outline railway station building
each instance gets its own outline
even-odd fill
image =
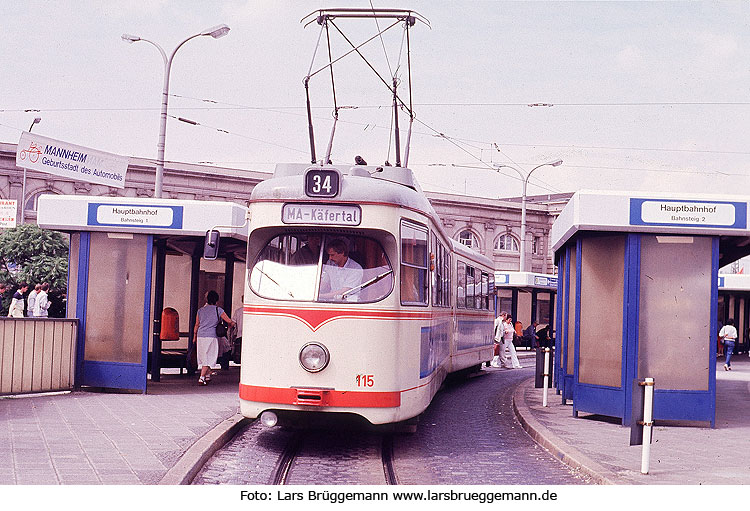
[[[518,271],[520,252],[521,198],[502,198],[492,199],[433,192],[425,193],[452,237],[478,251],[494,261],[496,271]],[[16,167],[16,144],[0,143],[0,200],[15,199],[19,202],[17,224],[35,222],[38,197],[45,194],[117,197],[153,197],[155,166],[152,160],[131,157],[124,189],[62,178],[55,175],[27,170],[24,195],[24,169]],[[225,201],[245,205],[256,184],[270,177],[270,173],[185,163],[166,163],[164,172],[163,198],[185,200]],[[528,258],[533,273],[554,274],[554,255],[549,246],[549,232],[554,221],[572,193],[528,197],[527,220]]]

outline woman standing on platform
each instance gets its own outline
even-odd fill
[[[505,322],[505,327],[503,341],[504,339],[504,346],[500,349],[502,350],[501,357],[504,366],[509,368],[518,369],[523,368],[519,362],[513,342],[515,331],[513,319],[509,316]],[[504,351],[507,347],[508,352],[509,350],[511,361],[511,367],[508,367],[507,360],[504,355]]]
[[[232,319],[228,317],[224,310],[216,305],[220,296],[216,291],[212,290],[207,293],[206,299],[207,303],[197,311],[194,333],[194,341],[196,346],[197,364],[201,369],[200,377],[198,381],[199,385],[207,385],[211,378],[211,366],[216,364],[218,356],[219,346],[216,328],[220,320],[224,321],[231,327],[237,325]]]

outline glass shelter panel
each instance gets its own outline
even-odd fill
[[[536,311],[536,320],[539,324],[539,328],[545,327],[551,323],[550,312],[551,293],[547,292],[537,292]]]
[[[518,295],[517,317],[516,321],[521,323],[523,329],[527,328],[531,323],[532,301],[532,292],[525,290],[519,290]]]
[[[560,339],[562,343],[565,327],[565,315],[568,310],[567,291],[567,273],[565,268],[566,258],[564,254],[559,260],[560,269],[559,270],[559,284],[558,284],[560,291],[559,296],[560,304],[560,308],[558,312],[559,322],[555,326],[555,339]],[[561,350],[556,355],[559,361],[559,366],[560,370],[564,370],[564,358],[562,354],[563,345],[561,344],[558,349]]]
[[[579,350],[579,383],[590,384],[621,388],[622,384],[623,314],[625,244],[626,240],[625,235],[583,238],[581,253],[581,292]]]
[[[575,314],[577,301],[576,297],[577,293],[577,280],[576,276],[577,272],[577,254],[575,245],[570,248],[569,253],[570,264],[567,309],[568,318],[567,325],[567,353],[566,374],[570,375],[574,374],[574,356],[576,328]]]
[[[658,389],[683,390],[709,390],[710,350],[716,334],[710,331],[712,268],[712,239],[707,237],[667,236],[641,235],[640,300],[638,362],[638,378],[652,377],[656,380]]]
[[[93,361],[120,362],[141,364],[142,358],[145,284],[148,236],[133,234],[115,234],[92,232],[91,237],[91,253],[96,255],[89,260],[89,281],[97,285],[89,285],[87,298],[85,359]],[[117,300],[114,304],[113,297]]]
[[[69,262],[68,277],[67,304],[67,309],[66,318],[77,318],[77,306],[78,280],[79,258],[81,233],[72,233],[70,237]]]
[[[498,314],[501,312],[505,312],[510,313],[512,309],[512,290],[505,288],[499,288],[497,291],[498,300],[497,307]]]

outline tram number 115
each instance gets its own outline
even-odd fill
[[[356,383],[358,387],[374,387],[374,375],[356,375]]]

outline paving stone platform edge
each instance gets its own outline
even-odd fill
[[[616,485],[617,475],[597,462],[591,459],[550,431],[535,419],[531,410],[527,405],[524,396],[526,388],[534,385],[534,377],[518,385],[513,395],[513,410],[522,427],[537,443],[546,449],[554,456],[567,465],[589,476],[594,482],[604,485]],[[550,389],[550,393],[554,393],[554,389]]]
[[[189,485],[209,458],[219,449],[231,440],[237,432],[253,420],[243,417],[240,413],[235,415],[221,422],[189,447],[174,466],[170,468],[160,481],[158,485]]]

